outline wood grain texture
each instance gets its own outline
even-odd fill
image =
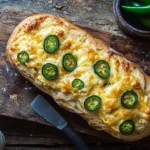
[[[49,148],[37,147],[31,147],[33,146],[29,147],[25,147],[21,146],[21,147],[16,146],[16,147],[9,146],[8,148],[8,146],[4,149],[7,150],[75,150],[75,148],[69,147],[59,147],[61,148],[55,147],[57,148],[53,147],[55,148],[51,148],[47,147]],[[104,150],[103,148],[102,150]]]
[[[6,7],[3,11],[0,17],[0,75],[0,115],[6,116],[37,122],[42,124],[49,125],[31,110],[30,104],[37,94],[42,94],[45,98],[49,100],[50,102],[64,117],[77,131],[105,139],[112,141],[119,141],[113,138],[107,134],[101,131],[101,132],[96,131],[89,127],[87,123],[80,117],[75,114],[69,113],[57,106],[51,98],[38,90],[30,83],[23,78],[18,71],[13,68],[9,63],[6,57],[5,52],[7,41],[12,31],[18,23],[28,16],[34,14],[33,12],[25,11],[25,10],[13,7]],[[146,73],[150,75],[150,53],[149,51],[150,45],[148,41],[140,41],[136,39],[132,39],[123,35],[122,36],[111,32],[107,32],[95,30],[82,25],[77,25],[84,29],[88,32],[95,37],[103,40],[109,45],[113,48],[122,53],[127,59],[136,63],[141,66]],[[134,143],[139,143],[150,147],[148,143],[149,137],[139,142]],[[11,99],[11,94],[17,94],[17,100],[15,101]]]

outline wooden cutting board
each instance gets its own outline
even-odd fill
[[[43,93],[38,90],[29,82],[15,69],[10,65],[7,59],[5,54],[5,50],[7,43],[8,38],[17,24],[25,18],[34,14],[33,12],[26,11],[18,8],[12,7],[6,7],[0,17],[0,115],[7,116],[15,118],[22,119],[48,125],[48,123],[46,122],[32,111],[30,105],[32,101],[38,93],[42,94],[45,98],[49,100],[50,102],[70,124],[72,126],[78,131],[87,134],[91,135],[112,141],[119,141],[106,133],[102,131],[96,131],[89,127],[87,123],[79,116],[66,111],[58,106],[51,98],[51,97]],[[150,76],[150,42],[145,40],[132,39],[124,35],[125,34],[120,35],[116,35],[111,33],[100,31],[95,30],[85,26],[77,25],[89,33],[96,38],[104,40],[111,47],[124,55],[127,59],[136,63]],[[135,143],[143,144],[150,147],[149,143],[150,137],[148,137]],[[13,100],[13,96],[15,93],[17,96],[17,100]]]

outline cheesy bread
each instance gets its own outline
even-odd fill
[[[11,64],[15,66],[21,74],[35,85],[39,89],[53,97],[60,106],[72,112],[78,113],[81,116],[88,122],[90,126],[98,130],[103,130],[117,138],[126,141],[133,141],[138,140],[149,135],[150,131],[150,81],[149,77],[145,75],[137,65],[128,61],[122,56],[115,52],[110,50],[108,46],[102,41],[93,37],[83,30],[74,25],[64,18],[61,18],[53,15],[45,14],[38,14],[27,18],[18,25],[13,32],[8,42],[6,52],[8,58]]]

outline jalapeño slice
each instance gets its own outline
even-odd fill
[[[121,123],[119,128],[121,133],[124,135],[129,135],[133,133],[135,129],[135,125],[133,121],[131,120],[127,120],[125,121],[122,123]]]
[[[101,105],[101,98],[95,95],[93,95],[89,97],[84,101],[84,106],[87,110],[92,111],[94,111],[98,109]]]
[[[122,106],[128,109],[133,108],[135,107],[138,102],[138,96],[135,92],[131,91],[127,90],[129,91],[124,92],[122,96],[121,97],[121,102]]]
[[[50,63],[45,64],[42,68],[42,72],[43,76],[48,80],[51,80],[57,78],[58,74],[58,70],[56,66]]]
[[[103,78],[107,78],[110,74],[110,68],[109,64],[105,61],[103,60],[99,60],[99,62],[98,60],[94,66],[94,71],[99,77]]]
[[[25,51],[21,51],[23,52],[18,53],[17,57],[18,61],[22,64],[26,64],[24,63],[28,62],[29,58],[29,54]]]
[[[46,37],[44,41],[44,50],[49,53],[53,53],[58,49],[59,45],[59,41],[58,37],[54,35],[49,35],[51,36]]]
[[[68,53],[64,55],[62,63],[65,70],[69,72],[72,72],[77,66],[77,61],[75,57],[71,54]]]
[[[72,87],[78,90],[80,90],[84,88],[84,82],[82,80],[78,79],[74,79],[72,83]]]

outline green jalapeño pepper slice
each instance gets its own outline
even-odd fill
[[[124,135],[129,135],[133,133],[135,129],[135,125],[133,121],[131,120],[127,120],[125,121],[122,123],[121,123],[119,128],[121,133]]]
[[[48,80],[52,80],[56,78],[57,78],[58,74],[58,70],[56,66],[50,63],[45,64],[42,68],[42,73],[44,77]]]
[[[141,6],[144,5],[142,6],[150,5],[150,0],[130,0],[132,4],[134,2],[135,2],[140,4]]]
[[[143,16],[150,16],[150,5],[146,5],[148,6],[121,6],[124,11],[132,13],[136,15]]]
[[[123,94],[121,97],[121,102],[122,106],[128,109],[133,108],[135,107],[138,102],[138,96],[135,92],[131,91],[127,91],[124,93]]]
[[[58,49],[59,45],[59,41],[58,37],[54,35],[49,35],[51,36],[46,37],[44,41],[44,50],[49,53],[53,53]]]
[[[142,24],[147,28],[149,28],[150,26],[150,19],[147,17],[144,16],[139,18]],[[136,7],[142,6],[137,2],[140,2],[141,1],[135,2],[137,1],[135,0],[132,1],[132,6],[138,6]],[[146,1],[142,0],[141,2],[144,2],[142,3],[146,2],[144,3],[149,3],[149,4],[146,5],[150,5],[150,4],[150,1],[150,0],[147,1],[147,0]]]
[[[84,82],[82,80],[78,79],[74,79],[72,83],[72,87],[78,90],[80,90],[84,88]]]
[[[99,77],[103,78],[107,78],[110,74],[110,68],[109,64],[105,61],[103,60],[99,60],[99,62],[98,60],[94,66],[94,71]]]
[[[95,95],[93,95],[89,97],[84,101],[84,107],[89,111],[96,111],[101,105],[101,98]]]
[[[142,6],[140,4],[134,1],[132,1],[131,5],[135,7],[137,7]]]
[[[22,64],[26,64],[24,63],[28,62],[29,58],[29,54],[25,51],[21,51],[23,52],[18,53],[17,57],[18,61]]]
[[[72,72],[77,66],[77,61],[75,57],[71,54],[68,53],[64,55],[62,63],[65,70],[69,72]]]

